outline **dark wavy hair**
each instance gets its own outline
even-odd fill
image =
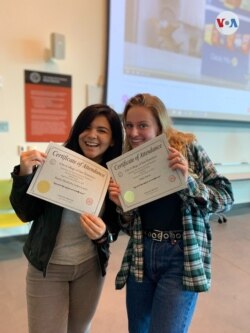
[[[111,108],[107,105],[103,104],[95,104],[88,106],[82,110],[76,119],[72,127],[67,140],[65,141],[64,146],[82,155],[84,155],[79,145],[78,139],[80,134],[86,129],[87,129],[93,120],[98,116],[105,116],[109,123],[111,128],[112,133],[113,145],[108,148],[104,154],[101,165],[106,167],[106,163],[111,160],[118,156],[122,154],[123,138],[123,130],[121,121],[118,114]]]

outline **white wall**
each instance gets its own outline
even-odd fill
[[[35,146],[39,149],[46,150],[47,143],[25,143],[24,76],[24,69],[72,75],[72,101],[73,121],[77,115],[87,104],[86,88],[88,84],[96,85],[105,72],[106,54],[106,0],[45,0],[41,1],[27,0],[1,0],[0,21],[0,75],[3,79],[3,87],[0,87],[0,122],[7,122],[9,128],[7,132],[0,132],[0,153],[1,159],[0,178],[8,178],[14,165],[20,161],[17,152],[18,145]],[[181,130],[194,132],[214,162],[250,162],[250,125],[232,124],[188,122],[178,121],[177,125]],[[53,32],[64,34],[66,39],[66,59],[52,62],[45,62],[45,50],[50,47],[50,35]],[[235,194],[237,202],[250,202],[250,180],[234,182]],[[250,173],[250,165],[236,170],[229,170],[226,166],[221,169],[222,173],[242,172]]]
[[[72,75],[72,101],[73,121],[86,104],[86,84],[96,85],[101,77],[105,73],[106,51],[106,0],[44,0],[40,1],[28,0],[1,0],[0,21],[0,77],[3,77],[3,87],[0,87],[0,122],[7,122],[9,127],[8,132],[0,132],[0,153],[1,159],[0,178],[10,177],[10,172],[15,164],[19,163],[19,157],[17,153],[17,145],[22,144],[31,146],[34,145],[40,149],[46,149],[47,143],[25,143],[24,74],[24,69]],[[66,41],[66,59],[48,63],[45,59],[45,49],[50,47],[50,35],[53,31],[65,35]]]
[[[232,182],[235,199],[235,203],[250,203],[250,123],[240,123],[207,121],[178,120],[175,125],[178,129],[189,132],[195,133],[199,142],[206,150],[213,162],[221,165],[215,165],[218,171],[229,178]]]

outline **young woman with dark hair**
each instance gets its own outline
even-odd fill
[[[12,173],[13,183],[10,199],[15,212],[23,222],[33,221],[30,232],[24,245],[24,253],[28,260],[28,268],[26,280],[26,292],[27,300],[29,333],[89,333],[92,318],[95,312],[102,289],[109,257],[109,244],[112,239],[116,241],[119,229],[115,204],[106,197],[99,217],[84,213],[80,214],[41,199],[28,195],[26,192],[38,166],[44,163],[46,154],[37,150],[22,152],[20,159],[20,165],[15,167]],[[86,107],[78,116],[64,145],[73,151],[80,154],[105,167],[106,162],[120,155],[122,151],[123,135],[121,122],[116,112],[107,105],[97,104]]]

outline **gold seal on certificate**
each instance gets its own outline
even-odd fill
[[[155,138],[108,162],[107,165],[112,177],[119,185],[121,190],[120,200],[124,212],[138,207],[167,195],[183,189],[187,187],[185,179],[183,175],[179,170],[173,171],[168,165],[168,143],[165,134],[161,134]]]
[[[45,163],[38,167],[37,171],[28,189],[27,193],[58,205],[80,213],[86,212],[98,215],[101,209],[108,188],[110,177],[109,171],[98,164],[83,156],[58,144],[50,143],[46,151],[47,155]]]

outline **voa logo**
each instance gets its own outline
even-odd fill
[[[234,13],[229,11],[224,11],[218,15],[215,21],[215,25],[218,31],[223,34],[226,35],[230,35],[234,33],[238,30],[239,26],[239,20],[238,16]]]

